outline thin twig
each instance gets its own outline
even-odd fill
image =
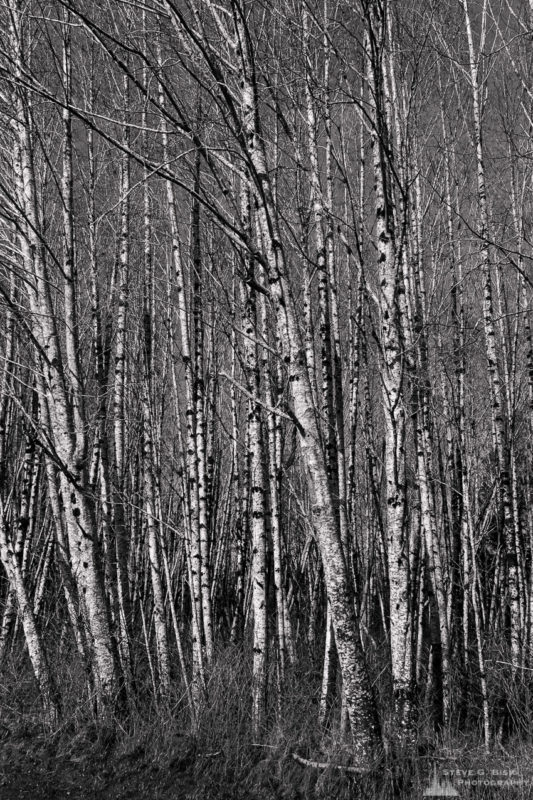
[[[220,371],[219,375],[225,378],[243,393],[248,398],[262,407],[269,412],[277,415],[285,419],[294,424],[302,435],[305,435],[304,429],[294,414],[287,413],[278,408],[273,407],[267,404],[258,397],[254,395],[224,371]]]

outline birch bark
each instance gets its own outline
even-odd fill
[[[396,727],[400,739],[410,743],[414,740],[416,716],[416,696],[414,680],[412,613],[410,606],[409,537],[406,521],[406,456],[405,359],[404,330],[407,324],[405,316],[404,281],[402,259],[397,252],[391,164],[392,154],[387,115],[383,44],[387,34],[386,3],[363,3],[366,23],[366,40],[369,93],[373,127],[372,140],[379,292],[378,296],[382,371],[382,393],[385,422],[385,470],[387,513],[386,533],[387,545],[386,555],[388,572],[391,656]]]
[[[72,568],[85,611],[92,655],[92,664],[99,707],[104,716],[111,711],[115,703],[118,680],[108,615],[108,609],[99,562],[98,543],[93,504],[89,487],[86,461],[87,447],[87,427],[84,417],[81,386],[77,356],[79,348],[76,320],[76,280],[72,264],[64,274],[64,305],[66,336],[70,342],[63,355],[51,293],[52,283],[43,250],[31,126],[31,101],[27,92],[19,87],[15,99],[16,116],[11,120],[15,146],[14,169],[20,208],[23,212],[23,223],[20,228],[20,247],[25,268],[32,281],[28,294],[34,335],[43,358],[44,374],[39,377],[39,400],[46,413],[43,418],[50,423],[46,433],[52,443],[61,466],[60,483],[64,503]],[[18,77],[25,68],[26,46],[29,34],[28,9],[16,0],[9,5],[11,43]],[[68,163],[64,187],[68,189]],[[66,254],[70,257],[68,238],[68,222]]]
[[[333,500],[331,495],[324,452],[322,447],[301,334],[298,324],[295,303],[288,277],[286,258],[279,230],[276,209],[274,204],[260,123],[254,61],[242,7],[236,1],[232,5],[237,43],[242,91],[241,100],[244,151],[251,165],[254,194],[262,237],[265,244],[270,288],[281,317],[280,325],[285,331],[289,348],[286,355],[295,413],[300,434],[300,447],[306,467],[313,511],[313,522],[320,546],[337,647],[343,678],[354,749],[361,762],[368,763],[382,743],[374,700],[362,649],[354,610],[353,595],[340,539]]]
[[[474,43],[469,6],[467,0],[460,0],[463,8],[468,48],[475,151],[476,155],[479,220],[478,232],[483,274],[483,315],[486,353],[492,405],[491,413],[498,470],[498,476],[503,518],[503,543],[505,550],[505,601],[509,611],[510,622],[508,627],[507,636],[514,668],[518,668],[521,660],[521,647],[519,589],[516,546],[513,521],[508,439],[505,422],[505,401],[502,384],[495,319],[492,283],[493,279],[489,241],[490,237],[482,122],[482,86],[480,82],[480,62],[486,29],[487,4],[485,0],[482,7],[482,26],[481,39],[477,53]]]

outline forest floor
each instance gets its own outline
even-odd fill
[[[303,769],[292,758],[273,753],[265,758],[251,746],[247,754],[240,753],[249,766],[243,770],[229,768],[223,751],[200,754],[186,737],[176,738],[172,748],[156,753],[149,742],[145,748],[141,743],[126,749],[97,740],[90,743],[86,735],[75,734],[68,743],[64,740],[54,742],[42,735],[9,734],[0,741],[0,800],[326,800],[349,800],[362,797],[348,780],[339,780],[338,774],[333,776],[333,786],[329,780],[322,784],[316,771]]]
[[[175,737],[173,746],[155,754],[151,746],[138,743],[127,748],[110,744],[96,737],[92,742],[86,733],[54,741],[42,735],[5,734],[0,742],[0,800],[369,800],[398,798],[404,800],[422,797],[429,784],[426,768],[402,789],[384,791],[384,786],[364,787],[337,773],[319,775],[316,771],[301,768],[290,758],[281,759],[279,753],[267,758],[249,760],[249,772],[238,774],[230,771],[221,763],[215,763],[218,753],[198,753],[189,737]],[[460,787],[459,800],[533,800],[533,764],[529,759],[525,769],[529,774],[527,783],[519,787],[496,787],[475,789],[473,785]]]
[[[228,771],[223,758],[216,764],[219,753],[206,754],[198,753],[189,737],[176,737],[172,747],[156,753],[150,742],[146,747],[138,743],[127,749],[96,740],[91,742],[86,735],[75,734],[69,741],[54,742],[44,735],[17,734],[5,736],[0,743],[0,800],[293,800],[301,800],[310,796],[307,791],[295,787],[293,773],[288,784],[282,787],[278,781],[267,779],[272,763],[255,758],[246,774]]]
[[[327,780],[300,768],[290,759],[285,760],[284,779],[280,780],[274,759],[257,760],[245,777],[219,770],[213,763],[202,766],[202,755],[193,752],[190,740],[175,741],[175,748],[155,758],[151,748],[138,745],[127,750],[108,747],[101,741],[89,742],[86,737],[74,736],[68,744],[64,741],[56,744],[43,736],[8,736],[0,742],[0,800],[327,800],[368,800],[378,798],[400,798],[404,800],[421,797],[428,783],[417,780],[400,790],[390,792],[368,791],[352,782],[345,776],[340,780],[338,773]],[[533,782],[517,790],[496,788],[481,790],[462,787],[458,797],[474,800],[533,800]]]
[[[0,744],[0,800],[146,800],[184,800],[198,797],[194,768],[182,755],[176,754],[175,758],[156,763],[139,748],[121,756],[105,753],[99,748],[72,749],[70,753],[61,753],[57,747],[43,739],[22,738],[11,741],[5,741]]]
[[[533,800],[533,717],[528,717],[513,740],[506,741],[505,748],[495,742],[489,756],[474,731],[433,739],[429,728],[414,759],[399,755],[363,779],[343,769],[353,764],[353,752],[334,724],[326,730],[317,725],[316,687],[321,685],[312,673],[296,673],[284,699],[284,714],[277,719],[273,710],[270,724],[260,742],[253,740],[249,712],[250,676],[239,652],[225,653],[211,677],[209,698],[193,737],[180,694],[159,705],[150,699],[108,729],[96,721],[80,688],[81,680],[65,660],[62,684],[64,703],[63,716],[53,735],[42,726],[40,703],[27,663],[14,662],[11,673],[0,682],[0,800],[413,800],[424,797],[437,772],[441,777],[450,776],[461,800]],[[326,769],[303,765],[292,757],[296,753],[306,759],[329,765]],[[490,787],[477,779],[491,776]],[[493,777],[508,779],[497,785]]]

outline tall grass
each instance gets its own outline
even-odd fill
[[[12,746],[14,770],[17,766],[15,742],[22,743],[18,751],[22,760],[30,751],[35,762],[54,755],[53,767],[59,775],[66,764],[88,765],[109,786],[135,779],[157,787],[152,796],[164,799],[178,797],[190,800],[302,800],[407,799],[422,797],[434,774],[452,773],[460,797],[487,799],[506,797],[524,800],[533,796],[533,712],[529,673],[512,678],[504,654],[495,647],[488,655],[491,665],[489,688],[495,717],[493,754],[485,755],[475,715],[470,715],[468,731],[450,730],[435,734],[431,712],[421,715],[418,754],[391,753],[372,775],[358,775],[341,769],[354,763],[348,737],[340,734],[340,702],[333,705],[327,729],[320,729],[317,722],[321,675],[309,654],[301,652],[296,666],[288,670],[281,698],[277,703],[277,667],[272,657],[269,675],[269,702],[267,726],[260,741],[253,739],[251,721],[252,661],[249,647],[228,645],[219,650],[208,678],[208,691],[195,728],[191,722],[184,689],[177,674],[170,697],[155,699],[149,677],[137,675],[137,697],[125,716],[117,719],[114,731],[99,727],[85,684],[84,672],[74,652],[63,651],[52,664],[62,692],[63,718],[55,733],[49,734],[41,723],[40,703],[28,658],[22,648],[14,651],[3,664],[0,681],[0,747]],[[478,772],[497,769],[525,778],[524,785],[502,787],[457,783],[456,770]],[[512,726],[498,738],[498,702],[504,695]],[[375,686],[382,708],[387,702],[386,680],[375,671]],[[323,768],[302,765],[293,758],[293,753],[328,766]]]

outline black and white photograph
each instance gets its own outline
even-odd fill
[[[0,0],[0,800],[533,800],[533,0]]]

